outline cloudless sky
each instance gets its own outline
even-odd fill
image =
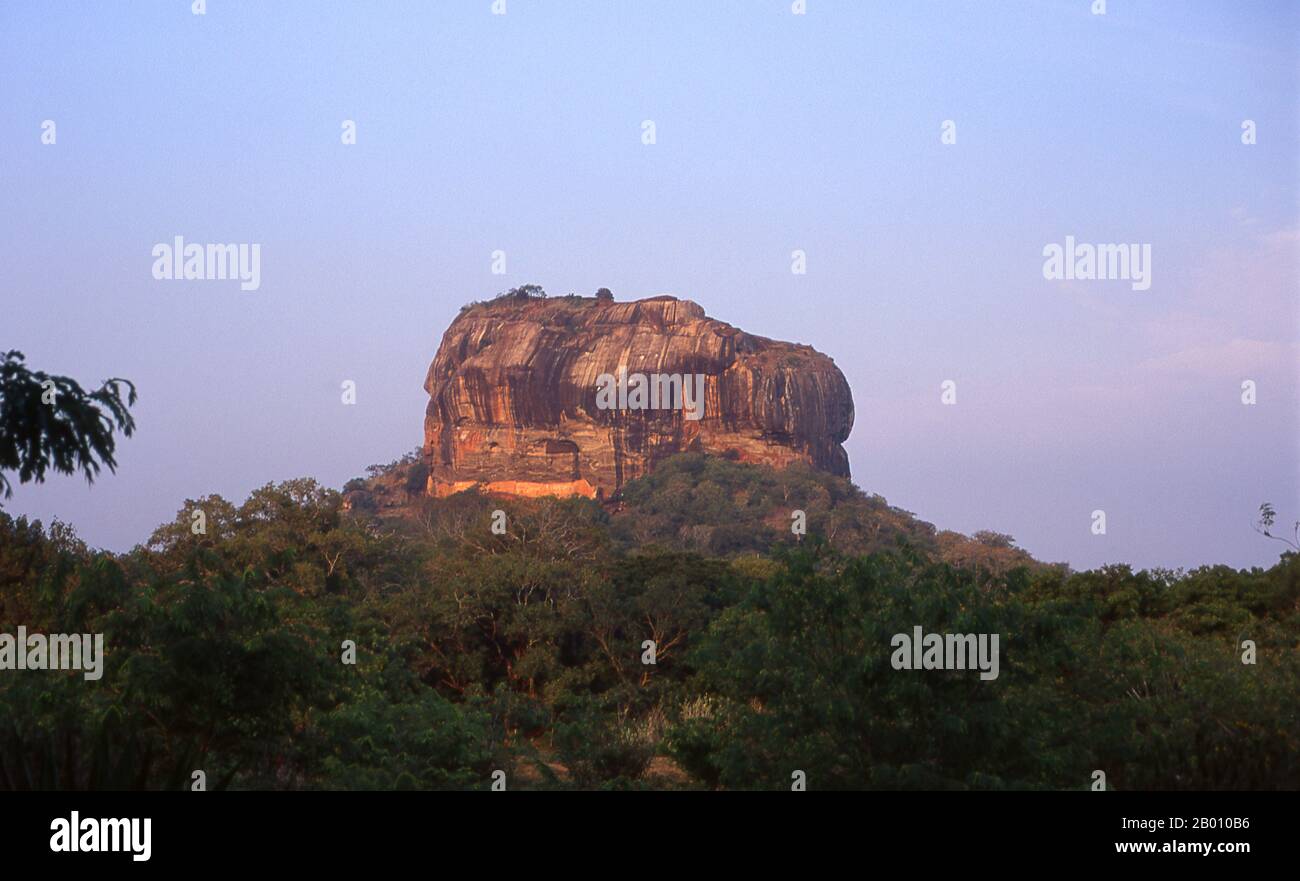
[[[442,333],[462,304],[531,281],[555,295],[610,287],[620,300],[671,292],[752,333],[811,344],[835,359],[854,391],[856,426],[847,443],[855,483],[945,529],[1006,531],[1037,557],[1088,567],[1121,560],[1143,566],[1270,565],[1282,548],[1249,529],[1260,501],[1273,501],[1283,521],[1300,520],[1300,3],[1122,2],[1094,16],[1089,2],[807,2],[807,15],[791,15],[790,2],[506,2],[507,15],[492,15],[491,2],[210,2],[201,17],[185,2],[0,3],[0,347],[21,349],[32,367],[90,382],[123,375],[139,385],[138,436],[120,442],[118,474],[17,486],[7,512],[70,521],[91,544],[125,551],[196,496],[217,492],[237,502],[262,483],[307,475],[333,487],[420,444],[426,395],[421,385]],[[154,281],[151,248],[179,234],[188,241],[262,244],[261,289],[244,293],[236,281]],[[1135,292],[1128,281],[1045,281],[1042,248],[1072,235],[1081,242],[1152,244],[1152,288]],[[344,379],[357,382],[357,406],[340,403]],[[792,250],[807,252],[807,275],[791,274]],[[507,275],[490,273],[495,249],[507,252]],[[940,403],[942,381],[957,383],[957,404]],[[1107,535],[1090,532],[1095,509],[1107,512]],[[341,144],[341,124],[355,119],[357,144]],[[57,143],[41,144],[43,120],[56,122]],[[940,143],[942,121],[956,123],[957,143]],[[1245,379],[1258,385],[1254,407],[1240,401]],[[657,143],[642,144],[642,120],[655,121]],[[1242,144],[1243,120],[1255,121],[1257,144]]]

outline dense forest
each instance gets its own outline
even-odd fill
[[[790,789],[793,772],[804,771],[809,789],[1088,789],[1101,769],[1109,789],[1300,789],[1300,555],[1287,551],[1271,569],[1136,572],[1121,564],[1083,573],[1035,561],[1006,535],[944,533],[840,479],[797,467],[780,471],[687,454],[626,487],[618,503],[491,498],[471,491],[440,500],[423,496],[423,463],[411,455],[334,491],[306,478],[265,486],[238,504],[214,495],[188,501],[142,545],[123,555],[89,549],[63,522],[45,525],[0,513],[0,630],[105,634],[105,675],[93,683],[69,671],[0,677],[0,789],[183,789],[203,769],[209,789],[486,789],[499,769],[509,788],[681,788]],[[920,625],[928,631],[1000,633],[1001,673],[993,682],[963,670],[899,671],[890,664],[890,637]],[[806,535],[791,530],[795,510],[806,513]]]

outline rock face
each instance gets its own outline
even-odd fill
[[[445,333],[424,385],[430,396],[425,423],[425,451],[429,466],[428,493],[443,496],[479,485],[486,491],[530,496],[567,495],[608,498],[629,481],[646,473],[663,457],[690,450],[779,467],[799,461],[840,476],[849,476],[848,458],[841,445],[853,426],[852,393],[832,359],[806,346],[760,338],[709,317],[696,303],[664,296],[623,303],[591,298],[506,298],[465,308]],[[659,409],[638,409],[637,373],[654,385],[667,375],[681,375],[689,392],[685,399],[672,396],[665,382]],[[621,379],[629,394],[620,402],[609,387]],[[703,391],[702,407],[688,394],[698,381]]]

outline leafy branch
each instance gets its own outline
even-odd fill
[[[1276,517],[1276,513],[1271,503],[1265,502],[1259,507],[1259,518],[1252,526],[1255,531],[1268,538],[1280,541],[1300,552],[1300,521],[1296,521],[1293,528],[1293,539],[1282,536],[1272,534],[1272,530]]]
[[[137,402],[136,386],[128,380],[117,378],[107,379],[98,389],[87,393],[75,379],[29,370],[20,351],[7,351],[0,362],[0,498],[12,496],[12,484],[3,472],[16,470],[20,483],[42,482],[48,470],[69,474],[82,472],[91,483],[103,467],[115,472],[115,429],[129,438],[136,427],[128,408]]]

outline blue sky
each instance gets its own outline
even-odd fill
[[[835,358],[853,388],[858,420],[847,447],[856,483],[946,529],[1007,531],[1038,557],[1088,567],[1121,560],[1144,566],[1268,565],[1280,549],[1248,528],[1259,502],[1272,500],[1282,520],[1300,519],[1300,137],[1300,7],[1289,3],[1117,2],[1093,16],[1089,0],[1025,3],[840,3],[812,0],[801,17],[785,2],[507,2],[507,15],[491,15],[491,3],[210,3],[199,17],[184,3],[3,3],[0,12],[0,250],[5,269],[0,347],[24,350],[32,366],[89,381],[120,374],[139,384],[138,435],[119,446],[120,469],[89,488],[77,477],[18,487],[5,510],[72,522],[90,543],[122,551],[195,497],[215,491],[237,501],[265,482],[308,474],[333,487],[421,442],[427,364],[460,304],[530,281],[556,294],[610,287],[620,299],[671,292],[750,332],[811,344]],[[193,242],[261,242],[261,289],[220,281],[154,281],[151,247],[178,234]],[[1042,248],[1070,235],[1082,242],[1151,244],[1153,283],[1044,280]],[[357,382],[357,406],[340,404],[342,380]],[[792,250],[807,252],[807,275],[790,273]],[[1093,510],[1107,511],[1107,535],[1090,533]],[[940,384],[957,382],[957,405],[941,405]],[[1258,404],[1241,404],[1243,380],[1256,381]],[[344,119],[356,120],[357,144],[340,143]],[[495,249],[507,252],[507,275],[490,273]],[[955,121],[956,144],[940,143],[942,121]],[[56,144],[41,143],[43,120],[56,122]],[[1245,119],[1256,123],[1257,144],[1240,142]],[[641,141],[645,119],[656,122],[656,144]]]

